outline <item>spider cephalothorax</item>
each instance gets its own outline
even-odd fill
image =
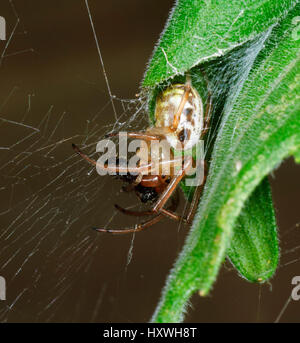
[[[207,131],[209,121],[211,105],[211,97],[209,92],[204,114],[202,99],[196,89],[192,85],[189,74],[185,84],[175,84],[166,88],[156,99],[155,118],[155,126],[149,128],[143,132],[127,132],[128,137],[142,140],[147,144],[136,153],[141,159],[136,167],[128,167],[118,164],[114,166],[105,165],[101,168],[108,172],[112,172],[125,175],[118,176],[128,183],[127,190],[134,190],[142,202],[155,202],[149,211],[129,211],[116,205],[117,209],[126,214],[136,216],[152,215],[151,219],[132,228],[116,229],[97,228],[96,230],[101,232],[126,233],[140,231],[154,224],[166,216],[172,219],[179,220],[190,223],[194,216],[205,180],[196,188],[188,215],[184,218],[175,213],[177,202],[173,202],[169,208],[165,208],[166,203],[172,195],[180,182],[192,167],[193,159],[191,155],[186,158],[183,163],[181,158],[176,157],[176,151],[185,151],[193,148]],[[167,156],[160,152],[154,159],[148,149],[153,141],[159,142],[166,140],[170,147],[171,153]],[[79,155],[98,168],[98,164],[80,151],[78,147],[73,144],[73,148]],[[169,166],[169,174],[164,173],[165,166]],[[109,134],[110,138],[118,134]],[[175,172],[179,167],[181,168],[179,172]]]

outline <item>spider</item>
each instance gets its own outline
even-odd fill
[[[205,181],[206,175],[206,167],[202,184],[197,187],[194,193],[187,216],[183,217],[179,216],[175,211],[178,205],[178,201],[177,197],[171,197],[182,179],[184,178],[192,166],[193,158],[188,156],[183,166],[182,160],[175,157],[173,153],[167,161],[161,154],[157,163],[150,159],[150,163],[143,163],[142,157],[137,166],[132,168],[124,167],[117,163],[115,166],[104,165],[105,170],[115,172],[121,179],[130,184],[124,189],[127,191],[134,190],[143,203],[151,201],[153,204],[151,209],[147,211],[131,211],[115,205],[116,209],[127,215],[136,216],[148,216],[153,215],[150,219],[132,227],[120,229],[94,228],[96,231],[120,234],[131,233],[141,231],[160,221],[165,216],[175,220],[190,224],[193,220]],[[143,140],[149,146],[152,141],[158,141],[165,139],[169,144],[173,151],[176,151],[181,146],[185,150],[193,148],[199,140],[203,138],[207,131],[210,119],[211,107],[211,94],[209,89],[204,113],[202,99],[196,89],[192,86],[191,77],[187,73],[185,83],[181,83],[174,84],[166,88],[156,99],[155,114],[155,126],[151,126],[143,132],[131,132],[127,133],[128,137]],[[97,166],[97,162],[86,155],[73,143],[72,146],[76,153],[91,164]],[[165,165],[169,165],[171,171],[169,175],[164,175],[161,168]],[[156,175],[149,175],[149,171],[158,165],[159,169]],[[172,200],[170,207],[164,208],[169,198]],[[180,164],[182,168],[177,174],[174,171]],[[113,133],[106,136],[110,137],[117,136],[119,133]],[[128,173],[124,175],[119,175],[124,172]]]

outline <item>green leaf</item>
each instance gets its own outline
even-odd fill
[[[275,213],[272,199],[270,186],[267,177],[257,187],[247,200],[234,225],[233,233],[227,253],[229,259],[242,277],[252,282],[264,282],[271,278],[274,274],[278,265],[279,259],[279,248],[277,234],[277,229]],[[194,190],[187,186],[182,182],[181,187],[187,199],[191,200]]]
[[[171,13],[171,17],[155,50],[144,79],[143,87],[152,87],[165,80],[176,75],[185,73],[186,71],[199,64],[224,55],[229,51],[252,39],[266,30],[271,26],[275,24],[282,15],[295,5],[296,0],[268,0],[264,1],[258,0],[234,0],[228,1],[210,0],[206,1],[202,0],[178,0],[175,7]]]
[[[230,245],[227,251],[227,256],[233,265],[242,277],[252,282],[264,282],[271,278],[274,274],[278,265],[279,259],[279,248],[277,234],[277,227],[270,186],[267,177],[257,187],[247,200],[234,225],[233,236],[230,241]],[[187,199],[191,199],[194,190],[191,191],[190,187],[185,186],[184,181],[181,186]]]
[[[240,273],[244,277],[249,281],[258,282],[264,282],[273,276],[278,265],[279,253],[276,222],[272,199],[270,186],[267,177],[263,181],[255,190],[247,200],[235,224],[233,236],[230,242],[230,246],[227,252],[230,260]]]
[[[295,162],[299,164],[300,162],[300,150],[296,151],[294,154]]]
[[[186,305],[193,292],[200,290],[200,295],[206,295],[210,290],[217,276],[220,267],[226,255],[233,232],[234,225],[247,199],[267,174],[273,170],[285,157],[298,153],[300,148],[300,53],[300,40],[295,40],[293,18],[299,14],[300,7],[299,3],[280,24],[274,28],[265,48],[261,52],[256,60],[249,76],[244,84],[241,92],[236,99],[232,93],[233,87],[225,105],[221,123],[211,159],[210,169],[200,206],[191,231],[188,236],[183,249],[169,276],[160,302],[156,310],[152,320],[158,322],[173,322],[182,321]]]

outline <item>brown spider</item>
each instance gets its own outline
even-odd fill
[[[190,224],[194,217],[205,181],[206,170],[205,169],[203,183],[196,188],[187,216],[184,218],[178,215],[174,212],[178,206],[178,201],[173,199],[171,206],[168,208],[164,208],[167,202],[174,192],[180,182],[186,175],[192,166],[193,162],[193,158],[189,155],[185,160],[185,164],[182,163],[182,158],[175,157],[173,153],[169,159],[165,160],[161,154],[157,162],[153,161],[145,162],[142,149],[139,150],[140,160],[138,165],[132,168],[118,164],[115,166],[104,165],[104,170],[119,174],[124,173],[119,177],[130,184],[127,190],[134,190],[137,194],[142,202],[151,201],[155,203],[149,211],[131,211],[115,205],[118,210],[125,214],[133,216],[144,216],[153,215],[150,219],[133,227],[121,229],[117,229],[95,228],[98,232],[123,233],[131,233],[140,231],[147,228],[158,222],[165,216],[175,220],[184,222]],[[147,143],[147,149],[152,141],[160,141],[165,139],[174,151],[183,146],[183,150],[192,149],[207,131],[210,118],[211,106],[211,95],[209,91],[204,114],[202,100],[198,92],[192,87],[190,75],[187,75],[185,84],[176,84],[172,85],[163,91],[157,98],[155,112],[155,126],[149,128],[144,132],[133,132],[127,133],[128,137],[142,140]],[[74,144],[72,144],[74,151],[89,163],[98,167],[97,162],[86,155]],[[169,175],[164,175],[163,170],[163,166],[171,167]],[[174,173],[177,166],[182,167],[180,172]],[[158,168],[158,172],[153,176],[154,167]],[[110,137],[116,136],[118,133],[107,135]]]

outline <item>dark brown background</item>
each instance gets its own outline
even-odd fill
[[[135,202],[134,197],[129,198],[119,193],[120,183],[108,177],[86,176],[90,168],[77,160],[70,147],[70,142],[83,143],[88,120],[106,106],[96,122],[100,130],[103,126],[114,123],[112,108],[107,104],[109,99],[84,1],[51,1],[15,0],[13,3],[20,17],[20,22],[5,54],[11,54],[25,50],[33,50],[5,57],[0,68],[0,117],[36,127],[52,105],[53,111],[47,130],[49,136],[63,112],[67,112],[63,123],[50,139],[50,143],[69,137],[74,138],[59,145],[50,153],[52,160],[43,153],[32,154],[28,173],[17,187],[16,170],[10,165],[1,170],[1,209],[0,274],[8,280],[7,301],[0,303],[0,321],[19,322],[45,321],[66,322],[70,321],[89,322],[144,322],[149,320],[158,301],[166,276],[183,243],[187,229],[166,220],[152,229],[136,235],[132,248],[132,260],[126,268],[132,236],[112,236],[98,235],[90,230],[90,226],[105,224],[114,213],[113,206],[116,200],[124,205]],[[282,164],[274,173],[271,179],[281,239],[281,266],[270,284],[260,286],[246,282],[227,264],[223,267],[211,295],[204,299],[194,295],[192,305],[186,318],[187,322],[275,321],[290,295],[292,277],[300,274],[300,263],[296,261],[299,255],[300,238],[297,234],[299,219],[299,167],[290,159]],[[153,48],[163,28],[173,1],[112,0],[108,1],[89,1],[112,92],[119,98],[134,98]],[[55,179],[56,175],[69,165],[74,166],[75,172],[83,168],[81,181],[83,190],[76,183],[76,191],[71,198],[72,185],[58,191],[58,186],[69,181],[71,172],[39,194],[40,189]],[[0,146],[10,146],[25,137],[25,128],[2,121],[0,128]],[[280,321],[299,322],[300,302],[290,301]],[[6,18],[10,34],[16,22],[9,1],[3,0],[0,7],[0,14]],[[16,157],[16,149],[1,151],[2,165]],[[24,213],[26,198],[33,194],[38,194],[37,204]],[[122,215],[118,214],[110,225],[123,226],[127,223]],[[59,220],[51,222],[49,214],[53,209],[57,210]],[[30,216],[45,203],[46,211]],[[14,166],[21,169],[30,163],[26,160]],[[12,195],[11,183],[19,190]],[[7,42],[0,42],[1,53]],[[80,203],[85,195],[87,206]],[[67,224],[73,218],[78,218],[72,225]],[[38,172],[36,176],[31,178],[35,167]],[[61,163],[52,171],[51,167],[56,163]],[[290,248],[296,248],[293,253],[288,253]],[[99,188],[97,196],[91,194]],[[44,200],[49,196],[50,205]],[[120,102],[116,103],[120,114]],[[90,180],[96,183],[88,187]],[[137,119],[136,127],[142,124]],[[46,145],[45,138],[40,144]],[[20,143],[17,148],[22,152]]]

